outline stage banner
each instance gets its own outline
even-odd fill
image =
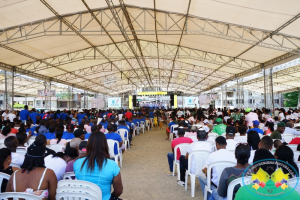
[[[184,97],[184,107],[193,107],[197,106],[198,108],[198,97]]]
[[[44,90],[38,90],[38,92],[37,96],[40,97],[55,97],[56,95],[56,91],[55,90],[51,90],[48,89]]]
[[[121,108],[121,97],[118,97],[114,98],[108,98],[108,107],[115,108]]]

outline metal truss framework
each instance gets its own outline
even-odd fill
[[[124,26],[124,30],[127,34],[144,35],[180,35],[181,33],[185,35],[204,35],[252,45],[261,46],[261,47],[300,54],[300,38],[298,37],[280,34],[278,30],[274,32],[265,30],[256,29],[249,27],[227,23],[209,19],[201,18],[196,16],[188,15],[186,24],[183,28],[179,24],[185,20],[185,15],[178,13],[174,13],[146,8],[143,8],[126,5],[126,7],[129,11],[128,14],[131,20]],[[78,32],[83,36],[98,35],[96,36],[107,35],[103,28],[106,28],[110,35],[123,35],[118,26],[108,7],[103,9],[93,10],[94,16],[92,16],[86,11],[69,15],[62,16],[59,18],[52,18],[46,19],[35,22],[0,30],[0,44],[9,44],[21,41],[44,36],[53,36],[58,35],[62,36],[75,35],[74,31],[64,24],[64,20],[70,20],[70,24],[75,27]],[[115,9],[123,25],[126,18],[126,13],[122,12],[122,6],[114,6]],[[298,13],[294,18],[282,26],[285,27],[300,17]],[[149,21],[157,26],[157,29],[150,29],[148,23]],[[95,23],[96,19],[101,22],[102,26],[90,26]],[[138,14],[134,15],[130,12],[131,9],[138,10]],[[132,26],[137,27],[132,33],[131,29]],[[266,41],[260,41],[266,37],[270,38]],[[158,21],[157,15],[163,16]]]

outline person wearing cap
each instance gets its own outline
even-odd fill
[[[244,111],[247,113],[248,113],[245,117],[245,121],[247,122],[247,126],[250,127],[254,126],[253,125],[253,121],[255,120],[259,121],[258,119],[258,115],[254,112],[252,112],[251,108],[248,108]]]
[[[280,140],[282,139],[282,135],[280,134],[283,134],[285,130],[286,126],[287,125],[283,122],[281,122],[277,124],[277,129],[275,131],[274,130],[270,136],[272,139],[280,139]]]
[[[208,133],[210,130],[209,126],[208,128],[209,122],[209,120],[207,119],[206,118],[203,122],[204,125],[201,127]]]
[[[64,132],[62,138],[62,139],[66,139],[66,140],[75,138],[74,133],[73,135],[74,129],[74,125],[72,124],[68,124],[66,127],[67,131]]]
[[[258,120],[254,120],[253,122],[252,120],[253,128],[248,130],[247,132],[248,134],[248,132],[253,130],[260,134],[264,135],[264,134],[263,130],[259,128],[259,126],[260,122]]]
[[[230,151],[234,151],[236,147],[236,144],[239,143],[235,140],[234,139],[236,131],[236,128],[233,126],[227,126],[226,129],[226,142],[227,144],[226,149]]]
[[[226,132],[226,128],[227,126],[223,124],[223,120],[221,118],[217,118],[216,121],[217,125],[215,126],[214,127],[212,131],[213,132],[218,134],[219,136]]]
[[[209,154],[205,162],[204,169],[203,167],[202,172],[205,174],[199,176],[199,179],[203,194],[204,194],[205,185],[207,184],[207,180],[206,176],[207,172],[207,167],[212,163],[222,161],[230,161],[236,163],[237,161],[234,154],[226,149],[227,144],[226,139],[222,136],[218,136],[215,141],[216,143],[216,145],[217,151],[213,152],[214,153]],[[219,179],[218,174],[222,174],[220,173],[222,172],[218,173],[217,169],[212,169],[211,187],[213,187],[210,189],[215,189],[218,187],[218,183]],[[210,197],[210,193],[208,193],[207,199],[211,198]]]
[[[87,118],[86,113],[82,113],[85,112],[81,109],[77,112],[79,112],[77,115],[78,124],[81,124],[81,120]]]
[[[211,152],[213,151],[213,148],[212,143],[206,141],[208,136],[207,132],[203,129],[198,129],[200,130],[197,130],[197,141],[194,142],[189,145],[186,155],[184,155],[180,156],[180,181],[178,181],[178,185],[183,186],[185,185],[185,173],[188,168],[188,155],[194,151],[201,150],[203,150]],[[191,173],[195,173],[196,169],[195,157],[192,157],[191,164]]]

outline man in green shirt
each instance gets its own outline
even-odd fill
[[[211,131],[215,133],[216,133],[220,136],[224,133],[226,133],[226,128],[227,126],[223,124],[223,120],[221,118],[217,118],[216,120],[217,126],[214,126],[213,130]]]
[[[281,140],[282,138],[281,133],[282,135],[285,130],[286,125],[285,124],[284,122],[281,122],[277,124],[277,129],[275,131],[274,130],[270,136],[272,139],[279,139]]]

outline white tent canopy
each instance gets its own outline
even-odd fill
[[[106,0],[28,0],[24,1],[16,0],[5,1],[0,0],[0,69],[7,70],[13,70],[18,74],[26,75],[45,81],[69,85],[80,89],[102,94],[116,94],[144,87],[154,86],[164,88],[170,91],[184,91],[190,93],[198,93],[202,91],[207,91],[233,80],[251,75],[300,57],[300,0],[267,0],[263,1],[255,0],[250,1],[246,0],[235,1],[231,0],[216,1],[198,0],[142,0]],[[274,80],[274,91],[278,92],[297,89],[300,78],[300,68],[295,66],[293,70],[284,72],[284,78],[277,76]],[[250,87],[261,86],[260,79],[255,82],[244,83]],[[20,92],[27,92],[26,88]]]

